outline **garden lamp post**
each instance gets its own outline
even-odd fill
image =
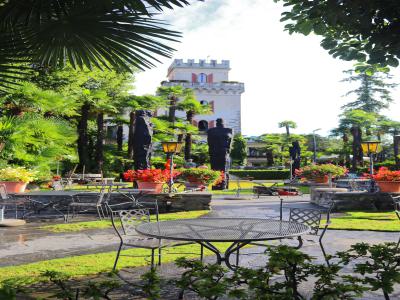
[[[315,165],[316,161],[316,154],[317,148],[316,139],[316,135],[315,133],[320,130],[321,130],[321,128],[317,128],[319,129],[316,129],[312,131],[313,135],[313,162]]]
[[[375,192],[375,183],[372,177],[374,171],[373,170],[373,155],[379,152],[379,146],[380,142],[378,141],[363,141],[361,144],[362,149],[363,153],[367,154],[369,156],[370,160],[370,167],[369,165],[370,171],[370,175],[371,181],[370,188],[370,192]]]
[[[167,158],[168,156],[170,159],[170,178],[168,184],[168,192],[171,193],[172,191],[172,187],[174,183],[173,180],[173,167],[174,163],[173,162],[173,158],[174,154],[176,154],[180,152],[182,147],[182,143],[181,142],[177,142],[171,141],[169,142],[162,142],[162,146],[163,152],[167,154]]]

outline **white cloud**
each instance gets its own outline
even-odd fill
[[[322,128],[321,133],[325,134],[337,125],[340,108],[346,101],[341,97],[351,86],[338,82],[344,77],[342,71],[352,67],[352,63],[341,61],[333,58],[319,46],[319,38],[314,36],[291,35],[283,31],[283,24],[279,22],[282,7],[278,4],[264,0],[208,0],[204,2],[197,2],[190,6],[168,12],[165,17],[175,29],[183,32],[183,38],[180,43],[173,45],[177,50],[173,58],[195,58],[229,59],[231,63],[230,79],[244,82],[246,91],[242,97],[242,129],[244,134],[251,135],[282,131],[277,125],[282,120],[294,120],[298,125],[297,133],[308,133],[317,128]],[[136,94],[153,93],[160,82],[165,79],[167,68],[173,59],[162,59],[163,64],[153,69],[143,72],[137,76]],[[399,98],[400,94],[398,90],[394,94],[396,101],[387,113],[390,117],[398,119],[400,108]]]

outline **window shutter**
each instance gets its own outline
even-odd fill
[[[211,111],[212,112],[214,112],[214,101],[210,101],[209,103]]]
[[[194,73],[192,73],[192,83],[196,83],[197,81],[197,75]]]
[[[211,121],[209,121],[209,128],[211,128],[215,127],[214,123],[216,122],[213,120]]]
[[[213,83],[213,74],[209,74],[208,76],[207,74],[207,83]]]

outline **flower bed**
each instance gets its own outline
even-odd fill
[[[346,167],[339,166],[332,164],[312,164],[299,169],[295,171],[295,174],[300,177],[304,178],[308,180],[312,180],[317,181],[322,179],[323,178],[326,182],[329,176],[335,177],[339,177],[345,175],[348,171]]]

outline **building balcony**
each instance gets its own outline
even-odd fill
[[[244,91],[244,83],[238,82],[232,82],[234,81],[227,82],[205,83],[191,82],[183,80],[176,80],[174,81],[162,81],[161,84],[163,86],[175,86],[180,85],[186,88],[196,89],[213,90],[233,91],[241,93],[245,92]]]

